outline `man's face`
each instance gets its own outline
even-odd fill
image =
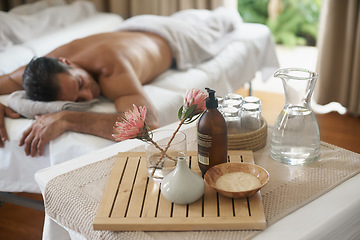
[[[72,101],[76,102],[87,101],[99,97],[101,92],[100,87],[93,77],[89,74],[83,69],[76,66],[72,66],[68,73],[62,73],[57,75],[58,79],[59,79],[60,91],[59,95],[57,99],[63,101]]]

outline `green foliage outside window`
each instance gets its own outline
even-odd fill
[[[276,43],[289,46],[306,45],[314,46],[316,43],[318,35],[319,20],[321,5],[321,0],[282,0],[282,10],[276,18],[272,19],[269,18],[268,7],[269,0],[238,0],[238,10],[245,22],[260,23],[267,25],[272,32]]]

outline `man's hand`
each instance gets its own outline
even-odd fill
[[[67,130],[64,122],[62,118],[63,112],[56,112],[58,113],[53,113],[40,116],[36,116],[36,121],[26,130],[24,132],[21,139],[19,144],[20,146],[24,145],[26,155],[30,155],[33,157],[37,155],[42,155],[45,147],[50,141],[58,137]]]
[[[21,115],[17,113],[12,110],[6,106],[0,103],[0,147],[4,147],[4,142],[9,139],[8,138],[7,132],[5,126],[5,116],[12,118],[19,118],[20,116]]]

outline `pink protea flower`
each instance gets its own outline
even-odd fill
[[[129,139],[138,138],[142,140],[146,140],[149,138],[147,124],[146,126],[145,120],[147,111],[145,106],[137,108],[134,104],[133,106],[133,110],[130,110],[124,113],[125,116],[119,117],[119,121],[115,121],[114,132],[112,135],[116,141],[121,141]]]
[[[187,91],[185,96],[183,105],[180,109],[178,115],[179,119],[181,120],[190,119],[195,116],[203,112],[206,108],[206,104],[205,104],[207,96],[208,95],[204,92],[198,89],[193,88],[189,91]]]
[[[177,128],[174,132],[165,149],[162,149],[157,143],[153,141],[151,132],[149,135],[149,128],[145,122],[146,112],[146,107],[141,107],[137,108],[134,104],[133,106],[133,110],[126,111],[123,117],[119,117],[119,121],[115,121],[114,132],[112,135],[116,141],[121,141],[136,138],[141,140],[150,142],[156,146],[162,153],[156,165],[160,163],[164,156],[167,156],[171,159],[166,153],[172,141],[182,125],[183,124],[187,124],[195,121],[206,108],[205,101],[206,103],[207,94],[202,91],[198,89],[192,89],[186,93],[184,101],[183,106],[181,106],[178,112],[178,117],[180,122]],[[194,117],[197,115],[196,119]]]
[[[205,104],[207,96],[208,95],[204,92],[198,89],[193,89],[189,91],[187,91],[184,101],[184,105],[186,109],[190,107],[192,105],[196,105],[196,107],[193,112],[193,114],[195,114],[202,113],[206,108],[206,104]]]

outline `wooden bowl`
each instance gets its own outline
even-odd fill
[[[249,197],[253,195],[257,192],[264,186],[268,183],[269,179],[269,173],[263,168],[257,165],[248,163],[225,163],[216,165],[209,169],[206,173],[204,177],[205,182],[215,189],[218,193],[226,197],[232,198]],[[258,178],[262,186],[256,188],[245,191],[233,192],[224,190],[216,187],[216,182],[218,178],[225,174],[234,172],[242,172],[249,173]]]

